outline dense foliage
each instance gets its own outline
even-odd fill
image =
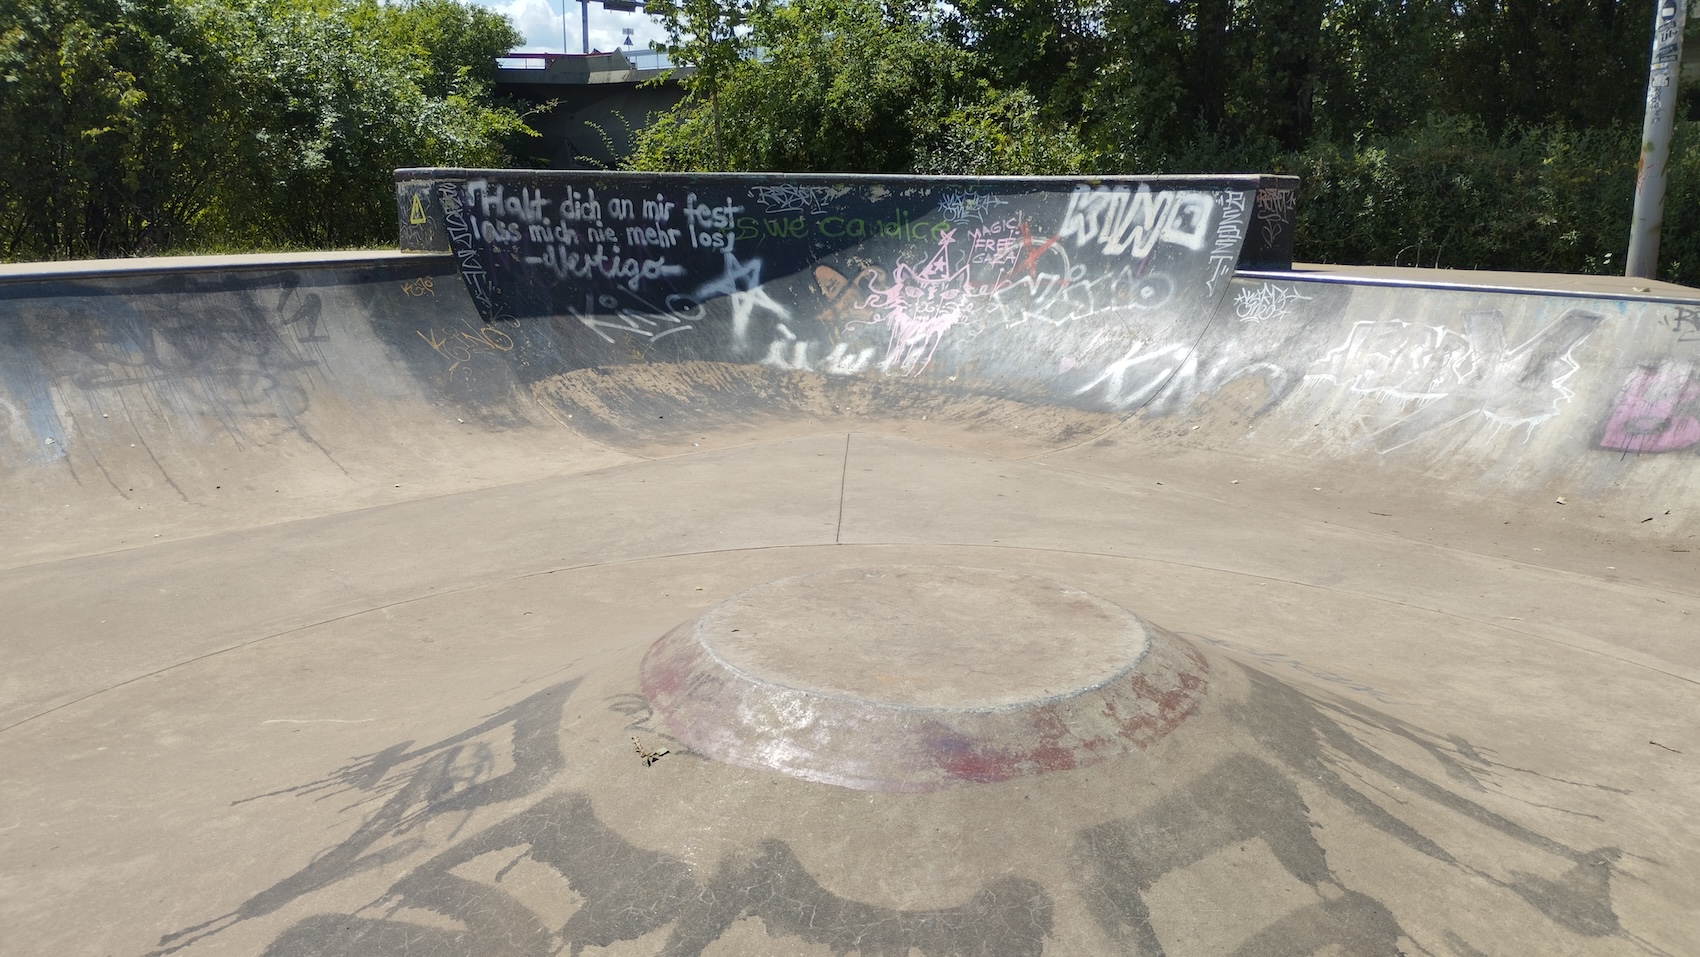
[[[1301,175],[1299,255],[1309,260],[1599,272],[1621,272],[1635,177],[1653,0],[803,0],[649,0],[690,96],[640,133],[633,168],[1013,174],[1269,171]],[[3,260],[214,249],[337,246],[393,241],[391,169],[411,165],[497,165],[512,159],[505,146],[526,132],[519,112],[492,97],[494,57],[520,41],[507,19],[459,0],[0,0],[0,250]],[[1686,89],[1674,157],[1660,265],[1664,277],[1700,285],[1700,90]],[[1700,17],[1693,18],[1687,44],[1700,47]]]
[[[675,63],[710,66],[685,82],[694,94],[642,132],[631,166],[649,169],[996,173],[1274,171],[1301,175],[1299,255],[1316,260],[1620,273],[1634,187],[1653,13],[1650,0],[1048,0],[658,0],[648,7],[667,23]],[[1700,99],[1690,90],[1673,165],[1660,274],[1700,284]],[[1689,45],[1700,44],[1699,19],[1690,21]]]
[[[746,4],[739,12],[741,31],[719,42],[717,49],[749,51],[707,77],[700,71],[684,80],[695,96],[642,132],[632,165],[637,168],[1010,174],[1076,172],[1086,156],[1073,126],[1044,116],[1039,98],[1019,85],[1001,85],[986,75],[981,54],[948,38],[943,16],[931,7],[895,8],[878,0],[794,0],[783,4]],[[674,61],[694,65],[707,42],[691,31],[695,21],[675,23]],[[736,117],[714,136],[714,102],[727,117]],[[654,14],[668,12],[658,1],[647,8]],[[717,0],[691,0],[701,9]]]
[[[495,14],[448,0],[416,0],[395,4],[366,0],[0,0],[0,173],[9,187],[0,198],[0,256],[6,260],[127,255],[169,250],[343,245],[394,242],[392,168],[415,165],[502,163],[506,138],[524,130],[519,114],[491,102],[494,57],[520,40],[509,23]]]

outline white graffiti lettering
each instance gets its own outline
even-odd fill
[[[1602,316],[1573,308],[1516,346],[1505,345],[1503,316],[1496,310],[1463,313],[1463,333],[1447,327],[1398,321],[1363,321],[1355,323],[1345,342],[1319,358],[1305,380],[1313,386],[1325,384],[1342,388],[1348,396],[1390,404],[1392,421],[1371,433],[1383,453],[1394,451],[1431,434],[1478,418],[1497,427],[1532,429],[1555,416],[1575,395],[1566,383],[1581,368],[1572,352],[1587,339]]]
[[[1059,239],[1074,239],[1077,247],[1096,241],[1105,255],[1128,254],[1137,259],[1148,256],[1160,240],[1200,252],[1205,246],[1215,204],[1212,194],[1192,191],[1166,191],[1155,193],[1142,184],[1135,192],[1122,187],[1080,188],[1072,194],[1058,234]]]
[[[801,186],[789,184],[752,186],[749,193],[769,213],[804,212],[819,215],[830,211],[830,202],[835,191],[832,187],[818,186]]]
[[[609,249],[600,243],[590,252],[571,249],[567,244],[556,246],[547,246],[541,257],[528,257],[528,261],[539,263],[550,269],[558,279],[582,279],[601,278],[624,283],[629,289],[636,290],[645,281],[685,275],[685,266],[668,262],[665,258],[640,258],[621,255],[619,245]]]
[[[970,222],[984,222],[987,214],[999,206],[1008,205],[1008,201],[994,194],[984,194],[974,191],[968,191],[957,193],[946,193],[939,203],[939,210],[943,218],[950,223],[960,225]]]
[[[1310,301],[1310,297],[1299,294],[1296,286],[1289,287],[1274,283],[1263,283],[1258,285],[1242,287],[1235,295],[1235,308],[1237,317],[1244,323],[1257,323],[1288,318],[1292,315],[1295,305],[1300,302]]]

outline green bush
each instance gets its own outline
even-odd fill
[[[1400,135],[1362,135],[1347,143],[1315,141],[1301,151],[1283,151],[1269,143],[1234,143],[1204,136],[1163,158],[1164,172],[1266,171],[1298,175],[1301,180],[1296,223],[1296,256],[1314,262],[1621,275],[1628,243],[1640,142],[1639,128],[1574,129],[1562,126],[1522,126],[1494,136],[1475,120],[1437,116]],[[1700,122],[1679,122],[1671,160],[1660,255],[1659,278],[1700,285]]]
[[[691,86],[692,96],[642,130],[629,169],[690,171],[714,169],[837,172],[944,173],[983,175],[1072,173],[1081,170],[1086,153],[1073,127],[1043,119],[1038,99],[1022,88],[1000,89],[972,74],[972,55],[948,42],[931,15],[887,19],[878,0],[796,0],[754,11],[749,39],[762,53],[724,66],[713,91],[723,117],[720,156],[715,155],[714,104],[701,84]]]
[[[341,246],[394,243],[392,168],[417,165],[495,165],[505,161],[504,141],[525,129],[517,112],[494,103],[488,92],[495,57],[520,39],[509,23],[491,12],[446,0],[413,0],[399,4],[346,0],[0,0],[0,176],[9,186],[0,197],[0,258],[10,261],[211,250]]]
[[[983,84],[977,99],[955,106],[934,126],[932,135],[918,148],[914,166],[917,173],[945,175],[1065,175],[1081,173],[1087,152],[1072,127],[1049,122],[1042,118],[1037,100],[1024,90],[997,90]]]
[[[8,186],[0,196],[0,256],[8,260],[122,254],[179,237],[203,212],[230,135],[232,92],[228,62],[210,38],[212,24],[202,11],[163,0],[0,0],[0,177]]]
[[[1298,233],[1299,255],[1319,261],[1541,271],[1604,272],[1620,269],[1627,242],[1638,136],[1624,129],[1576,131],[1559,127],[1515,129],[1495,138],[1471,120],[1435,120],[1403,137],[1364,137],[1349,145],[1319,144],[1276,160],[1277,169],[1301,176]]]
[[[1667,280],[1693,286],[1700,286],[1700,121],[1688,121],[1677,124],[1669,173],[1659,260],[1659,277]]]
[[[759,10],[752,16],[750,40],[762,53],[722,67],[711,90],[696,76],[685,81],[692,95],[641,132],[629,168],[657,170],[913,172],[924,149],[939,141],[939,127],[957,107],[977,96],[977,84],[966,70],[969,55],[942,40],[930,18],[883,21],[878,0],[798,0]],[[718,157],[713,112],[717,105],[722,117]]]

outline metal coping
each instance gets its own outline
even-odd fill
[[[452,265],[454,256],[446,252],[412,252],[391,249],[296,253],[262,253],[208,256],[156,257],[129,259],[60,260],[23,263],[0,264],[0,285],[25,283],[203,272],[245,272],[302,268],[384,266],[439,258]]]
[[[38,282],[197,272],[261,271],[288,268],[379,266],[439,259],[452,264],[455,257],[449,252],[414,252],[395,250],[370,250],[346,252],[263,254],[33,262],[0,265],[0,285]],[[1450,280],[1403,278],[1292,270],[1242,269],[1234,272],[1236,278],[1553,297],[1566,298],[1700,305],[1700,289],[1692,296],[1556,288],[1538,285],[1511,285]]]
[[[1700,290],[1695,290],[1692,297],[1662,295],[1652,292],[1619,292],[1604,290],[1569,289],[1537,285],[1514,285],[1470,282],[1459,280],[1426,279],[1288,270],[1251,269],[1234,271],[1236,278],[1386,287],[1553,297],[1564,298],[1700,305]],[[1543,274],[1531,273],[1526,275],[1537,276]]]

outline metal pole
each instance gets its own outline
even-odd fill
[[[588,39],[588,14],[589,0],[580,0],[581,6],[581,26],[582,52],[587,55],[590,51]]]
[[[564,55],[570,52],[568,45],[568,0],[562,0],[562,28],[563,46],[562,53]]]
[[[1686,0],[1656,0],[1654,34],[1635,202],[1625,275],[1636,278],[1653,278],[1656,272],[1666,185],[1666,175],[1676,109]]]

